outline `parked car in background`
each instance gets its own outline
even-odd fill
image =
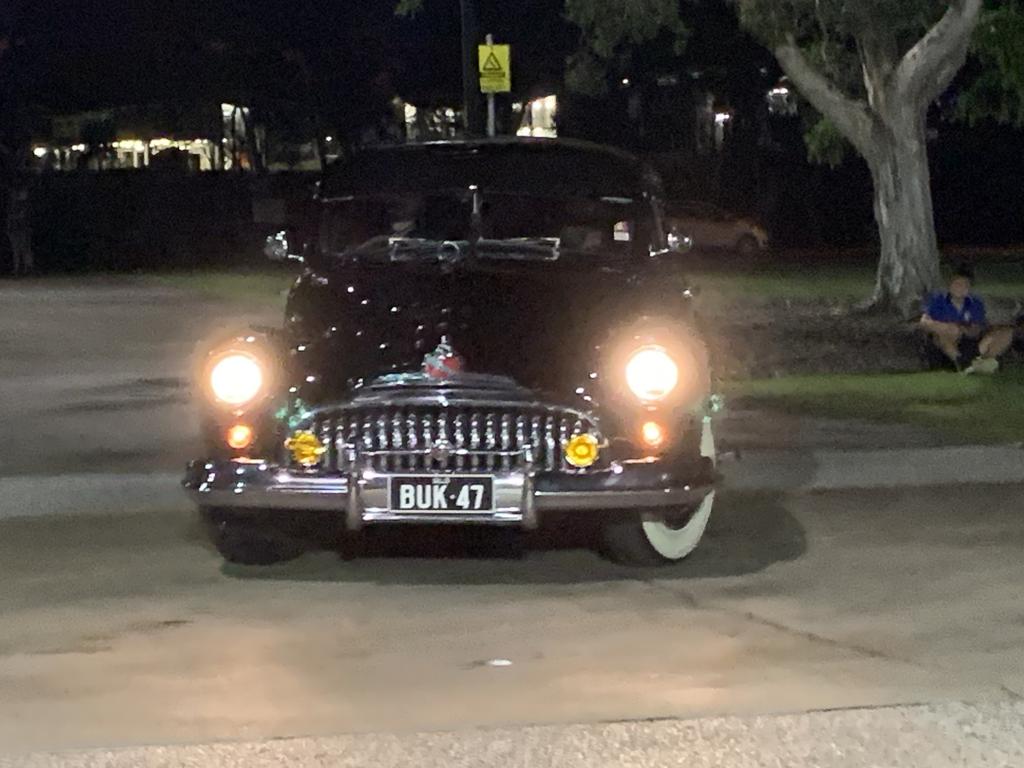
[[[666,217],[669,227],[692,239],[694,248],[698,250],[728,250],[743,256],[753,256],[769,247],[769,237],[767,231],[756,222],[724,210],[712,204],[701,202],[666,203]]]

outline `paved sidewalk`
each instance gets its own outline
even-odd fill
[[[726,458],[721,467],[726,487],[738,490],[783,491],[921,487],[946,485],[1024,483],[1024,450],[1016,446],[948,446],[933,448],[914,448],[863,450],[757,450]]]
[[[718,438],[725,449],[738,449],[742,451],[773,450],[815,451],[820,450],[876,450],[958,445],[960,441],[921,426],[904,424],[828,418],[737,406],[727,401],[725,410],[716,417]]]
[[[1024,483],[1024,445],[976,446],[958,444],[949,437],[919,426],[852,420],[841,420],[739,408],[728,408],[717,420],[718,449],[724,454],[721,468],[727,487],[740,490],[785,491],[916,487],[966,484]]]

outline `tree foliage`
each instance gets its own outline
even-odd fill
[[[995,4],[986,10],[976,32],[972,53],[978,65],[979,72],[961,93],[957,107],[958,116],[972,124],[982,120],[989,119],[1024,127],[1024,10],[1017,0],[1009,2]]]
[[[772,49],[793,39],[813,66],[847,97],[864,101],[870,97],[864,75],[865,58],[884,55],[896,62],[940,19],[952,3],[947,0],[853,0],[736,0],[742,24]],[[988,5],[976,30],[971,51],[975,72],[958,92],[956,115],[971,123],[987,119],[1024,126],[1024,11],[1019,0],[995,0]],[[850,146],[828,120],[809,119],[806,141],[810,161],[835,165],[848,153]]]
[[[624,66],[634,51],[643,46],[664,44],[678,56],[685,49],[688,32],[680,14],[679,0],[564,0],[563,18],[579,32],[578,46],[565,57],[565,81],[570,90],[586,95],[599,96],[607,93],[609,80]],[[425,0],[397,0],[394,13],[405,18],[417,16],[423,9]]]
[[[810,161],[817,164],[826,165],[835,168],[842,164],[849,152],[850,145],[832,121],[822,115],[818,117],[805,132],[804,139]]]
[[[681,54],[685,46],[687,31],[680,15],[678,0],[565,0],[565,13],[567,18],[581,30],[586,46],[600,59],[611,59],[628,46],[646,44],[654,40],[665,31],[672,35],[675,52]]]
[[[828,52],[850,54],[856,50],[842,50],[842,42],[882,33],[890,35],[906,47],[916,42],[922,31],[935,23],[950,4],[944,0],[814,0],[739,0],[741,22],[771,47],[782,43],[791,35],[800,40],[818,39],[828,41],[832,46]]]
[[[882,78],[891,77],[900,61],[943,16],[951,4],[948,0],[770,0],[736,0],[741,23],[772,50],[791,43],[799,50],[809,65],[827,81],[842,96],[859,101],[870,101],[875,94],[869,91],[882,85],[865,76],[873,68]],[[812,120],[807,143],[811,159],[832,162],[837,156],[837,148],[832,140],[834,129]]]
[[[423,4],[423,0],[399,0],[395,10],[396,15],[405,18],[414,17],[422,10]]]
[[[567,58],[566,84],[571,90],[585,95],[598,96],[607,93],[609,76],[614,74],[617,65],[625,62],[636,49],[664,38],[677,56],[685,50],[688,31],[681,17],[678,0],[565,0],[565,16],[580,32],[580,47]]]

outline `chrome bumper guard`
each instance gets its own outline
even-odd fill
[[[346,527],[351,530],[378,523],[424,523],[510,525],[532,530],[538,526],[540,513],[555,511],[589,513],[619,510],[668,508],[696,505],[713,489],[714,471],[710,460],[668,467],[660,462],[622,462],[605,471],[571,474],[556,472],[494,474],[494,510],[468,513],[433,512],[423,513],[394,512],[389,508],[388,475],[364,469],[343,475],[302,474],[260,461],[191,462],[183,484],[194,501],[202,507],[260,511],[275,510],[334,512],[344,517]]]

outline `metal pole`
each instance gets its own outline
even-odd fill
[[[481,125],[479,105],[479,74],[477,66],[477,48],[479,40],[478,18],[476,4],[477,0],[461,0],[462,44],[464,115],[464,122],[466,133],[471,136],[478,136],[481,132]]]
[[[487,135],[492,138],[496,136],[496,115],[495,94],[492,92],[487,94],[487,104],[488,108],[487,123]],[[494,45],[494,38],[492,34],[487,34],[486,39],[487,45]]]

